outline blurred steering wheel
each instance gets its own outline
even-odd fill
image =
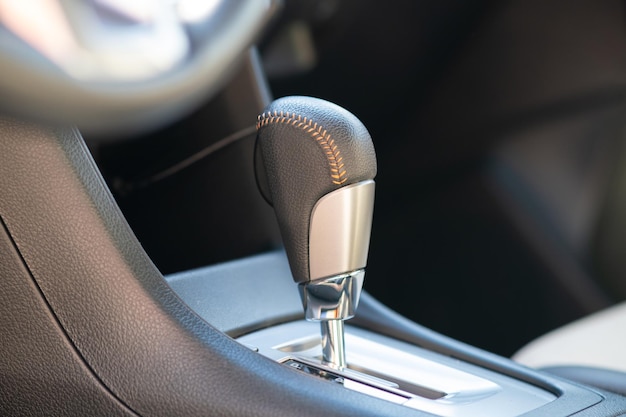
[[[244,52],[255,40],[276,8],[277,0],[0,0],[0,110],[41,121],[76,125],[83,130],[99,132],[138,131],[155,128],[176,119],[215,91],[226,81]]]

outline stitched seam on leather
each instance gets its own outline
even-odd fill
[[[333,184],[340,185],[344,184],[347,180],[347,173],[344,166],[343,159],[337,145],[328,132],[322,126],[308,118],[294,113],[279,111],[275,111],[262,114],[258,116],[257,130],[270,124],[287,124],[303,130],[310,134],[320,146],[325,154],[330,166],[330,174]]]

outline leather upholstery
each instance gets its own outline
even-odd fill
[[[539,368],[575,365],[596,368],[612,369],[617,371],[626,372],[626,338],[622,330],[626,325],[626,301],[609,308],[599,311],[555,330],[533,341],[514,354],[513,359],[528,366]]]
[[[22,259],[24,273],[15,273],[7,258],[0,257],[0,299],[14,296],[15,311],[11,305],[0,308],[6,315],[0,323],[11,323],[0,328],[1,351],[0,370],[0,415],[73,415],[108,416],[129,414],[144,416],[288,416],[337,415],[382,416],[415,415],[414,410],[336,387],[332,384],[302,375],[259,355],[216,330],[185,305],[166,283],[137,241],[105,185],[78,132],[72,129],[51,129],[0,117],[0,217],[14,248],[13,258]],[[36,288],[37,311],[19,305],[15,294],[25,296],[15,280],[31,279],[21,284]],[[49,373],[59,370],[65,374],[47,378],[41,371],[43,366]],[[53,337],[60,330],[65,346],[62,350]],[[40,322],[41,317],[58,324],[56,330]],[[59,387],[64,376],[72,382]],[[37,343],[17,343],[21,340],[33,340]],[[13,383],[18,389],[4,389]]]

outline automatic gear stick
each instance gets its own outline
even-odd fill
[[[308,97],[286,97],[272,102],[258,118],[255,161],[258,184],[265,199],[272,204],[275,210],[294,280],[299,286],[307,320],[321,322],[323,361],[338,368],[346,367],[343,327],[343,320],[353,317],[359,300],[368,253],[374,198],[374,178],[376,174],[376,157],[370,136],[363,124],[353,115],[342,108],[326,101]]]

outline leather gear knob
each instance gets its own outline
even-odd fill
[[[319,200],[333,191],[374,178],[377,170],[375,153],[371,138],[365,126],[352,114],[339,106],[323,100],[309,97],[292,96],[274,100],[258,118],[255,154],[255,169],[260,190],[266,200],[274,207],[294,279],[298,283],[311,281],[309,259],[309,242],[312,212]],[[337,275],[350,271],[336,271]]]

